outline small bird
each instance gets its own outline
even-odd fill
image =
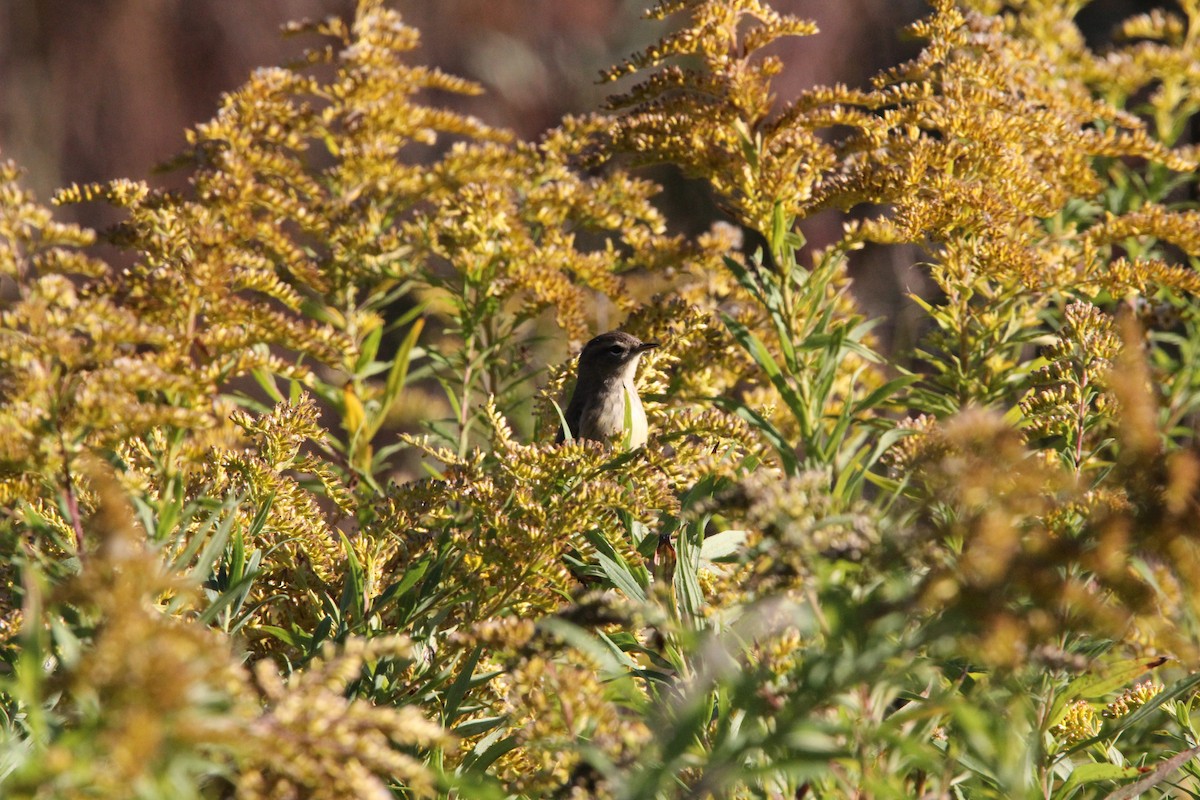
[[[633,379],[642,353],[659,346],[659,342],[643,342],[636,337],[621,331],[611,331],[597,336],[586,344],[579,357],[576,386],[565,414],[565,420],[573,437],[609,441],[625,432],[626,402],[628,402],[631,424],[629,445],[631,449],[644,445],[647,438],[647,420]],[[565,440],[564,432],[560,429],[557,442]]]

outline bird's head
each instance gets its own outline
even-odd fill
[[[590,375],[605,379],[615,376],[630,373],[634,370],[641,355],[645,352],[659,346],[659,342],[644,342],[632,335],[621,331],[611,331],[597,336],[586,344],[579,357],[579,367],[580,375]]]

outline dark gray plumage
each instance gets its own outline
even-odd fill
[[[576,385],[570,402],[564,415],[573,437],[607,441],[624,432],[626,399],[630,402],[631,434],[631,447],[639,447],[645,443],[647,435],[646,417],[634,381],[637,365],[643,353],[658,346],[658,342],[643,342],[636,337],[621,331],[611,331],[595,337],[586,344],[579,357]],[[556,440],[561,443],[565,438],[561,429]]]

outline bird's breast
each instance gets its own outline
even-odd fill
[[[635,388],[627,382],[606,387],[582,413],[580,423],[580,435],[584,438],[600,440],[608,440],[624,434],[625,428],[626,407],[628,404],[631,426],[630,446],[636,448],[645,444],[647,437],[647,422],[643,406]]]

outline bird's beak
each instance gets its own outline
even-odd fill
[[[660,342],[644,342],[639,345],[637,349],[637,353],[641,354],[642,353],[656,348],[660,346]]]

